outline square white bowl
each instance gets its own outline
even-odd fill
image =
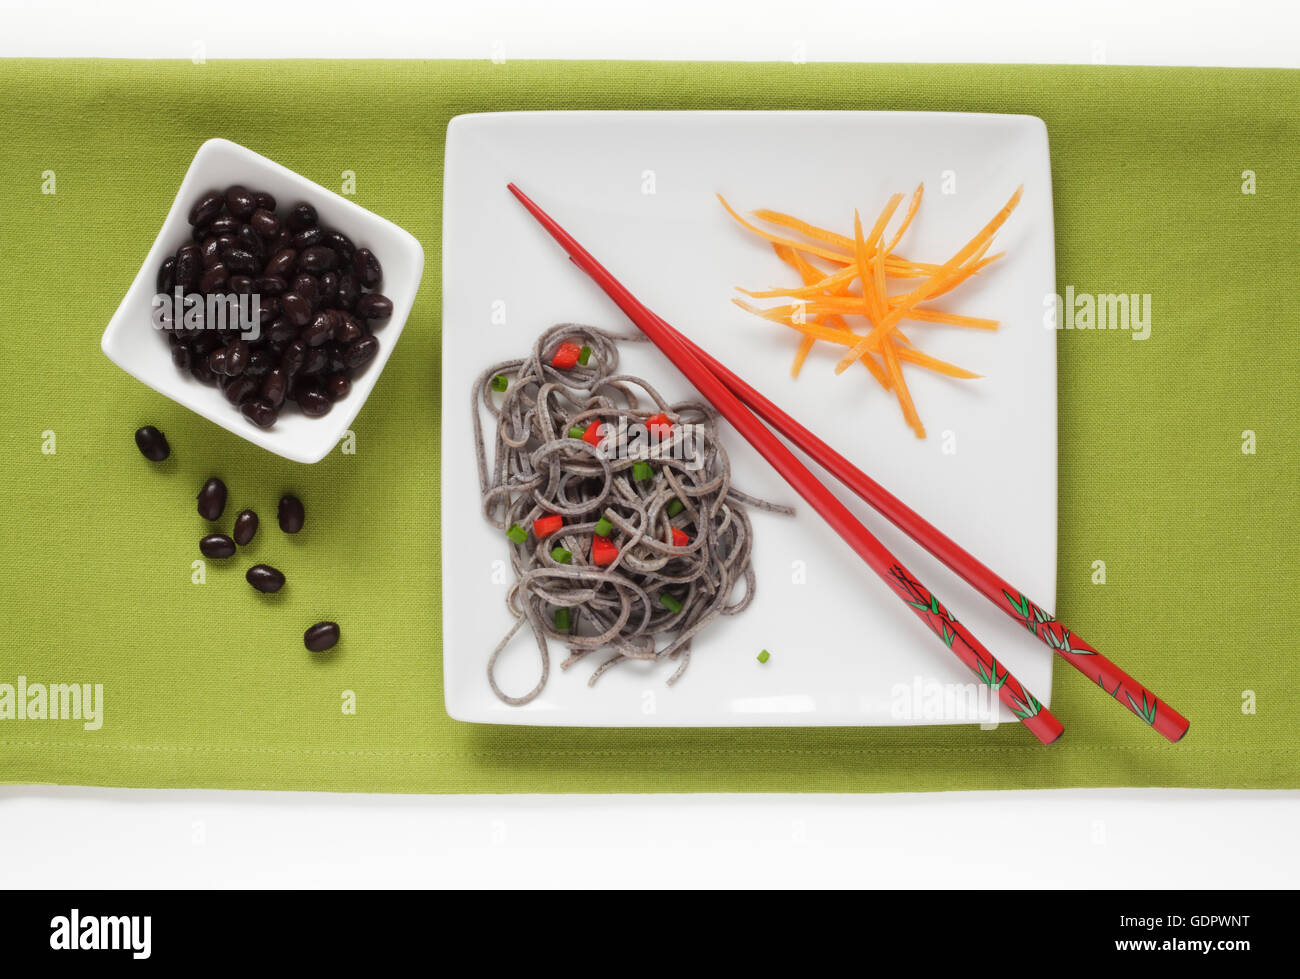
[[[471,424],[470,384],[482,367],[526,353],[542,329],[565,320],[631,333],[631,324],[505,189],[514,180],[646,303],[971,552],[1050,610],[1056,595],[1056,332],[1043,326],[1043,299],[1056,291],[1049,141],[1041,119],[1012,115],[894,112],[525,112],[458,116],[448,126],[444,178],[442,349],[476,357],[442,387],[443,647],[446,709],[457,721],[603,727],[906,725],[953,723],[958,719],[930,709],[929,696],[978,692],[972,676],[729,425],[722,433],[738,488],[798,508],[793,518],[752,511],[757,600],[744,614],[717,619],[695,638],[690,669],[670,688],[671,664],[627,664],[586,686],[595,658],[561,672],[565,652],[553,644],[551,679],[540,697],[523,707],[506,706],[491,693],[485,673],[488,654],[515,621],[506,609],[506,538],[482,519]],[[977,384],[912,371],[908,380],[931,436],[919,441],[866,373],[833,376],[834,351],[815,349],[798,381],[788,373],[797,340],[733,307],[734,286],[764,287],[791,280],[769,246],[737,226],[713,196],[721,191],[739,211],[768,206],[830,227],[849,228],[853,207],[873,216],[892,192],[909,192],[923,179],[926,196],[899,251],[921,261],[950,256],[1024,183],[1023,201],[996,241],[1007,257],[937,307],[1002,320],[996,333],[940,327],[914,332],[927,352],[985,375]],[[848,491],[831,482],[832,491],[1048,706],[1054,654]],[[669,402],[700,397],[652,344],[626,344],[620,352],[621,369],[648,378]],[[503,653],[496,673],[504,689],[517,694],[537,682],[538,655],[526,628]]]
[[[302,463],[317,463],[333,449],[352,423],[376,383],[401,334],[415,298],[423,272],[424,256],[420,243],[404,229],[259,154],[225,139],[210,139],[200,146],[179,188],[177,196],[142,267],[102,336],[101,349],[115,364],[150,387],[231,432],[278,455]],[[350,393],[322,417],[312,418],[298,412],[285,412],[270,429],[262,429],[248,421],[217,387],[204,384],[172,363],[170,344],[151,324],[158,266],[191,236],[188,211],[203,192],[239,183],[274,195],[281,210],[304,201],[316,207],[321,225],[342,231],[359,247],[371,248],[382,264],[383,279],[379,290],[393,302],[392,318],[374,333],[380,344],[379,352],[354,380]]]

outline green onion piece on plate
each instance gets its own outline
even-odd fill
[[[567,435],[572,438],[582,439],[585,434],[585,430],[579,426],[572,426]]]
[[[572,553],[568,550],[562,547],[555,547],[551,553],[552,559],[561,564],[568,564],[572,562]]]
[[[596,535],[608,538],[612,532],[613,526],[611,522],[606,518],[602,517],[595,525],[594,532]]]
[[[680,499],[674,498],[667,503],[666,508],[666,514],[670,517],[676,516],[684,510],[684,505]]]
[[[578,364],[584,366],[588,364],[592,351],[591,347],[587,345],[583,345],[580,350],[578,360]]]
[[[516,523],[510,527],[506,532],[506,536],[512,541],[517,544],[524,544],[527,538],[527,531]]]
[[[554,614],[554,622],[556,631],[566,633],[570,631],[571,627],[570,609],[566,608],[558,608]]]
[[[683,607],[681,602],[669,593],[661,593],[659,600],[661,605],[665,608],[674,613],[680,613]]]
[[[508,381],[506,377],[501,375],[498,375],[492,378],[491,385],[492,389],[497,392],[505,392],[508,387]]]
[[[646,481],[652,478],[654,472],[648,462],[642,461],[637,461],[633,467],[633,478],[637,481]]]
[[[757,658],[758,662],[762,663],[766,663],[770,658],[770,654],[765,648],[758,654]]]

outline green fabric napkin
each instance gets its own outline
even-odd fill
[[[5,341],[0,359],[0,507],[6,527],[0,538],[0,682],[103,684],[103,726],[89,731],[81,720],[0,719],[0,782],[415,792],[875,791],[1100,786],[1294,787],[1300,784],[1297,684],[1300,494],[1300,318],[1294,299],[1300,226],[1300,75],[1293,72],[1065,67],[467,62],[221,62],[0,61],[0,283]],[[439,475],[441,166],[447,120],[466,111],[558,109],[879,109],[1030,113],[1047,121],[1052,150],[1060,291],[1150,293],[1151,337],[1079,330],[1059,333],[1059,614],[1191,718],[1190,735],[1171,746],[1059,662],[1051,705],[1068,730],[1062,742],[1044,749],[1017,726],[849,729],[571,730],[470,726],[443,713],[440,618]],[[415,233],[428,255],[422,291],[395,355],[355,425],[355,450],[307,467],[281,460],[200,419],[123,374],[99,352],[99,336],[144,257],[195,148],[213,135],[234,139],[331,188],[354,171],[357,201]],[[192,497],[213,473],[230,485],[230,514],[252,505],[265,525],[249,557],[279,565],[293,584],[277,599],[254,602],[238,566],[208,562],[205,584],[190,581],[201,524]],[[301,646],[302,628],[323,617],[344,623],[345,638],[334,656],[314,662]],[[290,540],[274,529],[274,501],[287,490],[308,501],[309,530]],[[147,422],[165,429],[175,453],[155,467],[136,452],[131,432]],[[1106,584],[1094,584],[1095,562],[1105,561]]]

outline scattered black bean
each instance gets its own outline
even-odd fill
[[[242,547],[249,545],[257,532],[259,520],[255,511],[246,508],[237,515],[234,525],[232,536],[235,543]]]
[[[278,570],[268,565],[259,564],[250,567],[246,573],[246,580],[257,590],[264,593],[276,593],[285,585],[285,576]]]
[[[154,426],[144,426],[135,431],[135,441],[141,453],[150,461],[159,462],[169,457],[170,453],[169,444],[164,434]]]
[[[340,638],[340,630],[338,624],[330,621],[322,621],[310,627],[304,634],[304,643],[306,648],[313,652],[323,652],[332,648],[337,644]]]
[[[279,501],[277,511],[277,519],[280,527],[285,533],[294,534],[298,533],[303,527],[305,516],[303,504],[295,495],[285,495]]]
[[[311,204],[304,202],[295,206],[289,213],[287,220],[287,225],[291,231],[296,232],[316,226],[318,219],[316,210]]]
[[[328,413],[333,405],[333,401],[324,393],[320,390],[315,388],[306,388],[298,391],[296,401],[303,413],[309,417],[319,417]]]
[[[226,207],[232,215],[243,220],[247,220],[258,206],[257,197],[244,186],[236,184],[228,188],[225,195]]]
[[[197,495],[198,511],[203,518],[212,521],[219,520],[225,508],[227,497],[227,490],[225,484],[218,478],[214,477],[207,480]]]
[[[215,533],[203,537],[200,542],[200,552],[207,557],[217,559],[224,559],[233,556],[236,551],[236,543],[231,537],[220,533]]]

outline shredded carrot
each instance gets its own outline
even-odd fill
[[[780,260],[799,274],[801,285],[737,291],[753,300],[776,299],[785,302],[763,309],[737,298],[732,301],[751,314],[796,330],[801,336],[790,371],[797,378],[818,341],[849,349],[834,365],[837,375],[859,360],[885,390],[893,393],[907,424],[920,439],[926,433],[900,365],[909,364],[954,379],[976,379],[980,375],[922,352],[899,327],[905,322],[946,325],[979,330],[997,330],[997,320],[934,309],[924,302],[947,294],[1003,257],[1004,253],[989,254],[994,236],[1022,199],[1022,186],[987,224],[943,264],[917,262],[895,252],[919,211],[925,185],[918,183],[894,232],[886,238],[886,233],[905,196],[892,194],[867,232],[858,211],[854,211],[851,237],[780,211],[765,209],[753,211],[754,218],[805,240],[769,231],[740,216],[719,193],[718,198],[729,215],[746,229],[769,241]],[[889,280],[922,280],[907,290],[889,294]],[[865,333],[854,332],[845,317],[861,317],[869,327]]]

